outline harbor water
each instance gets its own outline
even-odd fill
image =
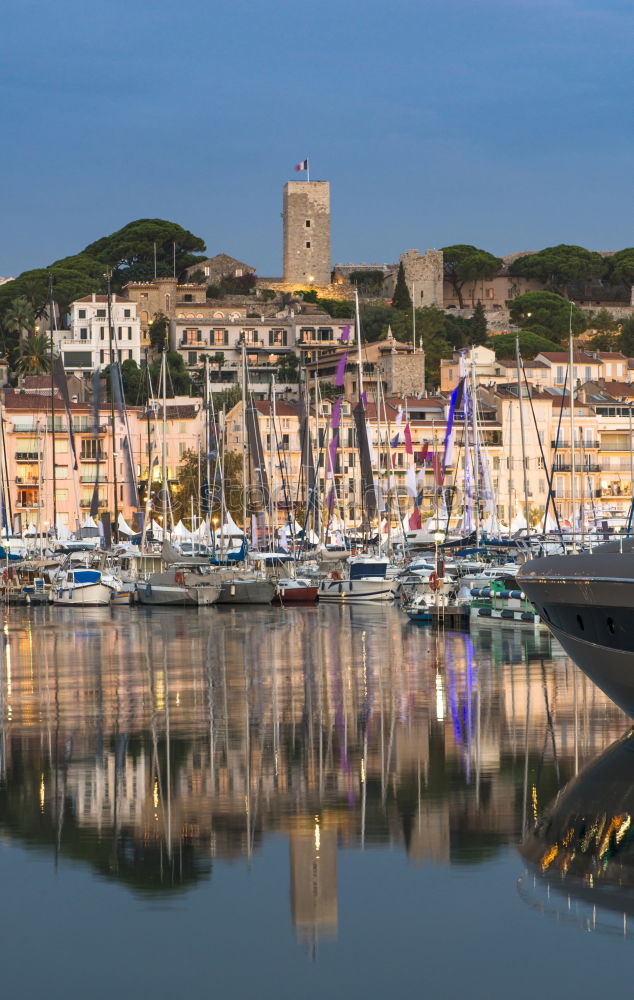
[[[628,719],[578,671],[545,630],[477,624],[469,634],[420,627],[392,606],[298,608],[12,608],[3,610],[0,683],[0,869],[3,903],[0,919],[3,985],[7,997],[100,997],[363,998],[430,996],[434,998],[589,997],[629,992],[634,952],[634,904],[630,937],[628,900],[600,895],[608,855],[583,835],[591,876],[569,881],[567,864],[549,879],[559,847],[529,860],[523,844],[561,789],[631,727]],[[609,857],[625,843],[618,831],[630,829],[622,802],[613,804],[621,820]]]

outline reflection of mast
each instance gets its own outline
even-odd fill
[[[337,862],[336,858],[337,840],[336,830],[325,828],[321,817],[315,814],[312,828],[293,830],[289,837],[291,880],[291,903],[292,919],[297,935],[307,946],[312,957],[316,956],[319,937],[336,937],[338,922],[337,891]]]

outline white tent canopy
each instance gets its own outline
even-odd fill
[[[172,537],[176,539],[187,540],[192,538],[192,534],[186,527],[180,519],[172,533]]]
[[[117,525],[119,533],[129,536],[133,536],[137,534],[127,523],[124,518],[122,513],[119,513],[118,518]]]
[[[245,532],[237,525],[228,510],[225,515],[225,520],[221,528],[216,533],[222,537],[243,537]]]

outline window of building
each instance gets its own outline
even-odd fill
[[[80,339],[83,340],[88,340],[88,329],[86,328],[80,328]]]
[[[141,314],[141,323],[146,324],[148,323],[149,319],[148,312],[146,311],[142,311]]]
[[[257,330],[243,330],[242,335],[246,344],[258,344],[258,337]]]
[[[494,297],[494,288],[491,287],[486,289],[486,298],[491,299],[495,298]]]
[[[128,340],[132,340],[132,327],[128,327]]]
[[[213,330],[212,341],[213,345],[218,346],[224,346],[228,345],[228,330],[215,329]]]
[[[306,241],[306,245],[305,243],[306,248],[310,248],[311,247],[311,243],[310,241]]]
[[[101,441],[93,438],[88,439],[81,439],[81,445],[80,456],[82,460],[95,460],[99,457],[101,461],[103,458],[103,449]]]
[[[148,299],[148,293],[146,292],[141,292],[140,297],[145,300]]]
[[[612,365],[610,364],[605,364],[605,375],[607,376],[611,376],[612,372]]]
[[[128,359],[131,360],[133,359],[133,352],[130,348],[128,351]]]
[[[317,335],[317,339],[320,341],[333,341],[333,328],[318,328]]]
[[[557,385],[563,384],[564,380],[564,366],[557,366],[556,371],[556,378],[555,380]]]
[[[118,341],[122,339],[122,327],[118,327],[117,330]]]
[[[105,356],[105,352],[102,348],[102,350],[100,350],[100,363],[103,364],[104,364]]]
[[[56,498],[57,502],[68,502],[69,493],[68,489],[56,489]]]
[[[271,330],[269,333],[269,345],[283,346],[287,346],[287,331],[283,329]]]
[[[310,228],[311,226],[311,220],[306,220],[305,223],[306,228]]]
[[[186,302],[193,302],[193,295],[189,293],[183,295],[183,301]]]
[[[78,312],[78,318],[81,319],[85,319],[86,317],[86,310],[84,309],[79,309]]]
[[[188,449],[187,442],[179,442],[179,457],[182,459]]]
[[[96,310],[96,316],[99,318],[105,318],[106,316],[106,309],[104,308],[100,308]]]
[[[210,275],[210,268],[209,266],[205,266],[203,269],[205,277],[209,277]]]
[[[195,351],[189,351],[188,354],[188,364],[191,365],[196,365],[197,361],[197,352]]]
[[[131,314],[131,310],[129,309],[124,309],[124,318],[130,318]]]
[[[102,325],[100,328],[100,340],[102,340],[102,342],[105,338],[105,329]]]

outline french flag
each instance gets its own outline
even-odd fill
[[[307,171],[309,163],[308,159],[306,159],[295,165],[294,169],[298,172],[303,171]]]

